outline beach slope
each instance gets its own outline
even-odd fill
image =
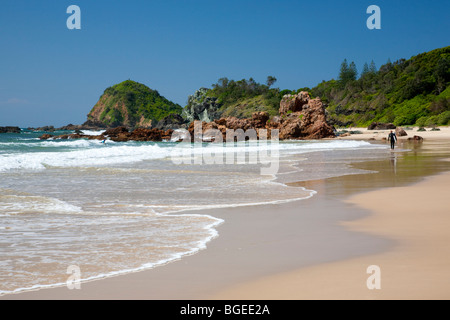
[[[445,173],[425,180],[412,186],[383,189],[356,195],[346,201],[350,204],[374,213],[366,218],[343,223],[346,227],[353,231],[385,237],[395,241],[396,245],[386,252],[298,270],[268,277],[252,282],[230,288],[214,296],[217,299],[386,299],[450,299],[450,278],[447,273],[450,268],[450,198],[447,193],[450,182],[450,173]],[[368,272],[368,268],[373,265],[378,266],[380,273],[379,283],[382,289],[368,290],[368,284],[374,284],[373,272]]]

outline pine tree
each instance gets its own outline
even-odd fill
[[[363,77],[369,73],[369,67],[367,63],[368,62],[366,62],[363,67],[363,70],[361,74],[361,77]]]
[[[344,59],[344,60],[341,65],[340,70],[339,79],[345,86],[345,84],[347,81],[347,77],[349,70],[349,66],[347,60],[348,59]]]
[[[377,71],[376,65],[375,64],[373,60],[372,60],[369,68],[369,72],[373,74],[375,74]]]
[[[344,59],[343,64],[342,62],[339,77],[340,82],[342,86],[345,86],[348,82],[356,80],[358,73],[357,71],[356,64],[352,61],[349,66],[347,59]]]
[[[357,79],[358,72],[357,69],[356,65],[353,61],[350,63],[348,77],[348,81],[353,81]]]
[[[277,80],[276,78],[272,76],[268,76],[266,82],[267,86],[270,88]]]

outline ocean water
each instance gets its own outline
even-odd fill
[[[79,267],[81,280],[92,280],[157,267],[205,249],[210,241],[219,235],[216,227],[225,221],[214,217],[214,210],[218,208],[298,201],[314,196],[316,191],[287,186],[286,183],[352,174],[366,173],[351,166],[354,162],[386,158],[389,153],[387,146],[360,141],[342,140],[267,142],[242,142],[231,144],[194,144],[167,142],[132,142],[116,143],[109,140],[104,144],[96,140],[57,140],[42,141],[37,138],[43,133],[23,132],[19,134],[0,134],[0,294],[64,285],[71,275],[71,266]]]

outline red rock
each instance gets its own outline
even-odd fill
[[[397,127],[395,131],[396,135],[399,137],[406,136],[408,135],[404,129],[400,127]]]
[[[309,95],[301,93],[296,97],[301,96],[297,100],[302,102],[297,105],[301,105],[302,110],[297,112],[293,112],[284,116],[281,121],[280,132],[280,140],[291,139],[321,139],[335,136],[333,127],[327,123],[325,108],[322,102],[319,98],[313,99],[309,99]],[[282,102],[280,105],[280,115],[284,107]],[[308,101],[306,105],[302,103]]]
[[[48,134],[44,134],[38,138],[41,140],[47,140],[52,138],[55,136]]]
[[[289,113],[290,112],[299,112],[303,110],[303,106],[308,104],[310,100],[310,97],[308,92],[306,92],[302,91],[296,95],[292,95],[288,94],[283,97],[280,103],[280,107],[279,111],[280,115],[285,115]]]
[[[255,128],[265,128],[266,126],[266,124],[269,119],[270,118],[268,113],[266,112],[256,112],[252,114],[252,127]]]
[[[420,136],[415,135],[414,137],[410,138],[408,138],[408,141],[412,141],[419,142],[423,141],[424,139]]]
[[[129,132],[127,128],[123,126],[119,127],[118,127],[106,130],[103,134],[105,136],[113,137],[117,137],[120,134],[127,133]]]

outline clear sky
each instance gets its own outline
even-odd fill
[[[0,126],[12,125],[21,127],[51,125],[81,124],[106,88],[127,79],[138,81],[158,91],[168,99],[185,106],[188,96],[201,87],[209,87],[221,77],[237,80],[252,77],[262,84],[270,74],[278,79],[274,86],[283,89],[296,89],[307,86],[312,87],[323,81],[337,77],[340,65],[344,58],[355,62],[360,72],[364,63],[374,60],[378,68],[389,59],[395,60],[450,45],[450,0],[417,1],[391,0],[319,0],[315,1],[289,0],[113,0],[2,0],[0,8]],[[375,4],[381,8],[381,30],[369,30],[366,25],[368,6]],[[81,30],[69,30],[65,23],[70,16],[66,11],[70,5],[78,5],[81,10]]]

